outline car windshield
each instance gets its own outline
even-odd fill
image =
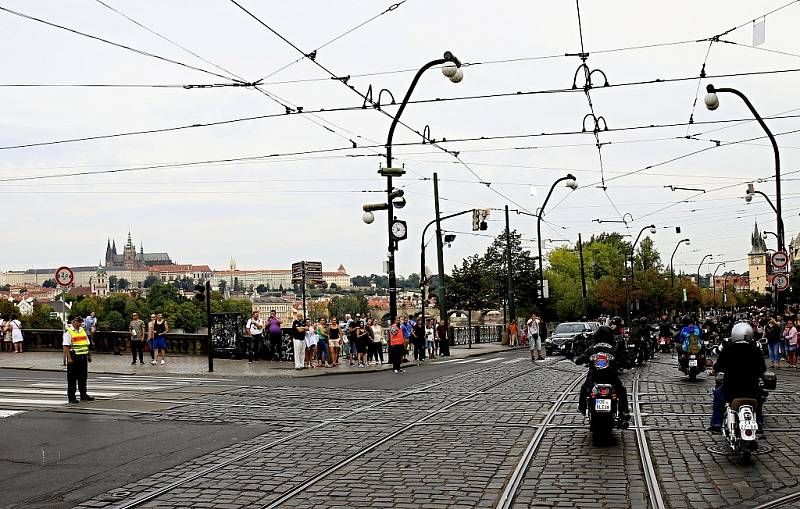
[[[585,328],[584,324],[580,323],[563,323],[558,325],[555,331],[555,334],[562,334],[579,333],[584,332]]]

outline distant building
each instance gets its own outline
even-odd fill
[[[226,291],[231,292],[234,286],[246,290],[251,286],[255,289],[260,285],[264,285],[271,290],[286,289],[292,288],[291,278],[292,274],[290,269],[285,270],[281,269],[274,270],[268,269],[255,269],[253,270],[230,270],[214,271],[212,275],[212,284],[217,287],[220,281],[225,281],[226,285]]]
[[[341,288],[343,289],[352,287],[351,279],[347,272],[346,268],[342,265],[340,265],[336,272],[322,272],[323,280],[328,286],[329,289],[333,283],[337,288]]]
[[[754,231],[751,237],[751,249],[748,255],[749,277],[749,289],[764,295],[768,286],[767,277],[767,260],[768,256],[766,244],[758,228],[757,223],[754,226]]]
[[[208,265],[176,264],[171,264],[167,265],[157,265],[149,268],[149,274],[157,276],[163,283],[187,278],[196,283],[203,283],[211,279],[212,275],[212,271]]]
[[[130,232],[128,232],[127,242],[123,249],[122,253],[118,253],[115,242],[109,239],[107,243],[107,247],[105,257],[105,268],[109,271],[119,270],[138,271],[145,270],[149,267],[160,265],[169,265],[173,263],[168,254],[164,252],[156,253],[145,253],[141,244],[138,254],[132,240]]]
[[[109,279],[105,271],[102,267],[99,267],[94,277],[90,279],[90,286],[92,295],[99,297],[107,297],[110,292],[110,288]]]
[[[721,292],[725,287],[729,290],[732,289],[736,292],[751,290],[751,277],[740,275],[729,275],[727,276],[716,276],[714,279],[714,287],[716,290]]]

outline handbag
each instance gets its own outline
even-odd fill
[[[143,347],[143,351],[146,352],[150,352],[151,350],[150,341],[148,340],[146,340]]]

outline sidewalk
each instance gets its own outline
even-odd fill
[[[391,370],[391,364],[361,368],[347,366],[346,359],[334,368],[318,368],[295,371],[293,362],[280,362],[260,361],[250,364],[245,360],[214,359],[214,373],[208,373],[208,358],[201,356],[173,355],[167,357],[165,365],[151,365],[149,355],[145,354],[145,364],[132,366],[129,355],[93,354],[93,361],[89,367],[90,374],[162,375],[236,377],[270,377],[287,378],[321,376]],[[0,356],[0,368],[54,371],[65,371],[62,352],[26,352],[19,354],[2,352]],[[473,344],[471,350],[465,346],[451,347],[451,356],[447,359],[459,359],[518,349],[514,347],[502,346],[498,342],[488,344]],[[416,363],[412,360],[403,364],[403,369],[416,367]],[[424,361],[428,363],[435,363],[437,359]]]

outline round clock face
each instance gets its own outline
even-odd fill
[[[391,229],[392,233],[395,238],[404,238],[406,235],[406,225],[402,222],[397,221],[393,223]]]

